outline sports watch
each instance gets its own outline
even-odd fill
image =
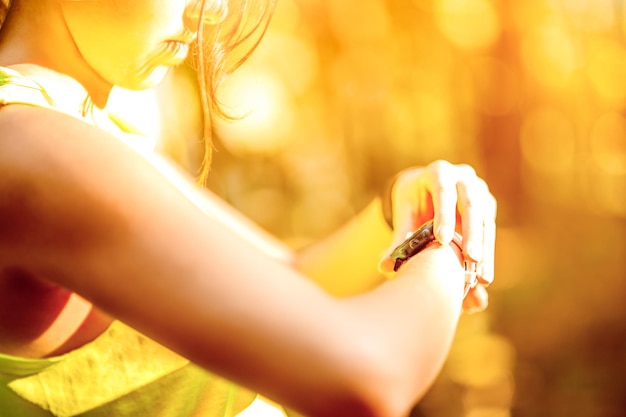
[[[402,243],[394,249],[390,256],[394,262],[394,271],[398,271],[401,266],[412,257],[427,247],[431,243],[436,240],[433,230],[433,221],[429,220],[421,226],[414,232]],[[468,294],[469,290],[477,285],[478,279],[478,263],[470,260],[464,260],[463,265],[465,273],[465,282],[464,297]],[[462,243],[462,239],[461,235],[455,232],[454,238],[452,239],[451,243],[457,246],[463,254]]]

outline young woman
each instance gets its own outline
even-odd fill
[[[0,416],[233,416],[247,406],[257,392],[308,416],[405,416],[435,378],[445,358],[463,305],[469,310],[486,307],[486,286],[492,281],[496,204],[486,185],[470,167],[440,162],[401,172],[387,195],[394,232],[385,221],[380,200],[374,201],[348,225],[321,243],[295,253],[265,234],[150,148],[148,140],[125,132],[102,111],[114,85],[135,89],[155,87],[172,66],[181,64],[195,44],[202,45],[199,71],[208,115],[217,83],[243,36],[253,42],[271,10],[271,4],[242,0],[5,0],[0,35],[0,393]],[[411,231],[433,217],[436,239],[394,272],[389,255],[379,265],[394,279],[378,282],[377,262]],[[467,289],[463,261],[477,261],[479,280],[463,300]],[[461,246],[454,238],[455,227],[464,236]],[[258,32],[236,30],[250,23]]]

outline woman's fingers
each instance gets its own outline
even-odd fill
[[[428,166],[425,171],[422,182],[427,189],[431,196],[434,214],[433,218],[435,235],[441,244],[449,244],[454,236],[456,224],[456,216],[458,196],[457,185],[459,179],[457,170],[455,166],[445,161],[436,161]]]
[[[479,281],[486,286],[493,281],[494,268],[496,201],[484,180],[477,176],[475,170],[469,165],[455,165],[441,160],[432,163],[425,168],[414,168],[408,169],[399,174],[391,191],[394,228],[394,237],[389,253],[426,220],[433,219],[435,236],[440,243],[449,244],[453,237],[459,221],[463,239],[463,250],[466,258],[479,263]],[[391,260],[386,255],[381,264],[381,270],[392,270]]]
[[[486,207],[489,194],[488,188],[485,182],[476,176],[472,168],[471,173],[461,176],[457,185],[459,198],[458,201],[458,209],[460,213],[462,221],[462,229],[464,252],[468,257],[477,262],[481,262],[483,258],[484,246],[484,227],[486,212]]]
[[[486,289],[482,284],[479,284],[472,288],[471,288],[463,301],[463,312],[468,313],[474,313],[479,312],[485,309],[488,305],[488,293]]]
[[[494,271],[495,239],[495,223],[497,208],[497,204],[485,181],[475,175],[475,171],[470,167],[463,165],[458,166],[462,173],[457,186],[459,191],[458,210],[461,216],[464,252],[470,259],[479,263],[479,278],[483,284],[489,285],[493,281]]]

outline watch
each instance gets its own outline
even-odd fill
[[[390,256],[394,262],[394,271],[398,271],[400,267],[412,257],[419,253],[436,240],[433,229],[433,221],[429,220],[417,229],[417,230],[407,237],[407,239],[394,249]],[[465,274],[465,283],[464,296],[466,296],[470,289],[476,286],[478,281],[478,266],[477,262],[465,259],[463,263]],[[454,238],[452,239],[451,243],[457,246],[463,255],[462,242],[462,236],[455,232]]]

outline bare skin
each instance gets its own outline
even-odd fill
[[[405,264],[393,280],[383,283],[375,268],[392,239],[376,201],[344,229],[318,245],[296,254],[258,229],[159,156],[135,151],[108,133],[72,115],[74,106],[89,94],[97,104],[107,101],[115,68],[96,72],[76,50],[72,35],[62,23],[67,19],[56,0],[18,0],[19,7],[0,36],[0,66],[28,65],[44,87],[66,93],[58,97],[66,113],[23,105],[9,105],[0,110],[0,352],[23,357],[45,357],[70,351],[103,333],[113,319],[122,321],[205,367],[310,416],[405,416],[431,385],[446,357],[463,304],[462,255],[442,238],[443,244],[434,244]],[[480,227],[465,230],[469,241],[480,242],[482,253],[492,253],[493,241],[484,238],[482,226],[495,220],[495,202],[480,179],[466,169],[438,162],[426,170],[409,172],[393,197],[399,208],[415,202],[409,184],[423,183],[434,195],[430,206],[439,224],[456,224],[456,201],[438,197],[459,191],[460,219],[481,218]],[[54,57],[44,50],[48,41],[60,45]],[[399,231],[421,220],[399,218]],[[67,11],[79,28],[82,10]],[[43,24],[33,32],[32,21]]]
[[[406,400],[425,390],[445,358],[460,311],[464,279],[457,256],[450,246],[433,247],[409,262],[396,279],[361,296],[342,299],[333,298],[288,266],[268,257],[188,200],[137,154],[104,133],[68,116],[60,117],[52,111],[12,105],[0,111],[0,123],[3,135],[34,116],[43,124],[21,129],[16,141],[3,141],[1,167],[11,173],[11,180],[1,182],[2,201],[21,201],[17,211],[14,203],[2,211],[4,233],[1,246],[3,270],[19,270],[75,292],[107,312],[202,365],[312,415],[340,415],[339,410],[365,408],[362,415],[400,415],[412,405]],[[97,332],[76,315],[63,315],[56,302],[66,297],[63,291],[52,289],[49,311],[29,324],[46,329],[47,340],[26,340],[5,330],[4,340],[12,340],[15,353],[45,354],[60,351],[54,340],[67,343],[79,328],[84,338]],[[38,131],[62,122],[61,127],[44,136]],[[314,398],[329,398],[329,404],[311,400],[311,392],[318,393]],[[8,297],[19,296],[14,286]],[[281,357],[279,370],[271,365]],[[90,142],[79,139],[89,132]],[[117,170],[109,171],[113,159]],[[423,335],[429,335],[429,342],[424,344]],[[85,303],[83,313],[92,307]]]

